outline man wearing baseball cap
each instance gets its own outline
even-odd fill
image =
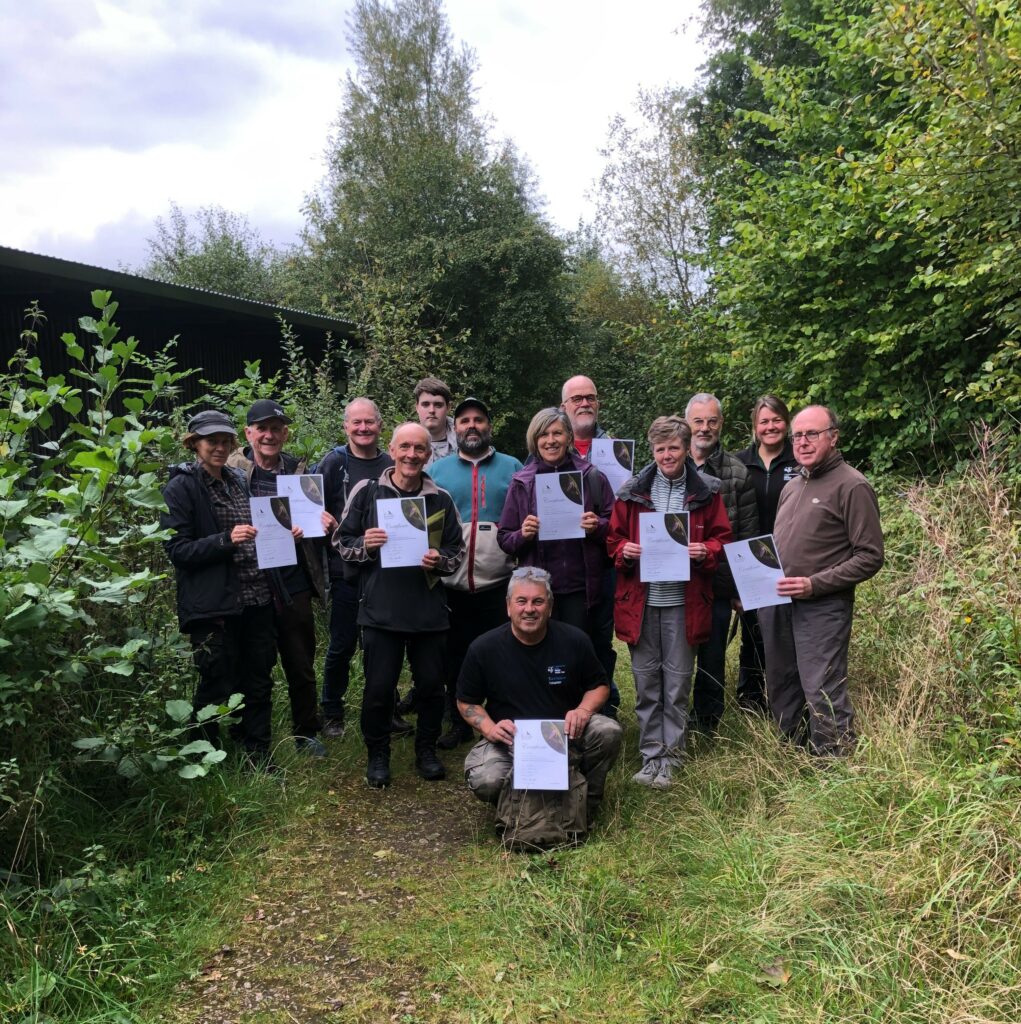
[[[322,552],[325,542],[317,537],[298,542],[298,564],[266,571],[271,589],[279,655],[288,687],[295,741],[299,752],[319,757],[326,756],[326,749],[317,737],[320,727],[317,704],[317,683],[315,670],[316,640],[313,600],[325,601],[325,583]],[[288,438],[290,419],[281,405],[273,399],[259,399],[247,411],[245,433],[247,446],[231,455],[227,463],[244,474],[253,497],[276,496],[278,475],[305,474],[307,463],[283,451]],[[337,522],[324,509],[323,525],[328,535]]]
[[[458,508],[467,555],[456,572],[443,580],[451,618],[447,642],[447,728],[436,743],[442,749],[451,749],[474,738],[474,733],[456,707],[456,683],[467,649],[476,638],[507,621],[505,593],[514,562],[497,544],[497,528],[511,478],[523,465],[514,457],[496,451],[491,444],[492,432],[490,411],[483,400],[468,396],[455,407],[453,415],[457,451],[433,463],[428,471],[436,483],[450,494]]]

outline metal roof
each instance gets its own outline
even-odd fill
[[[350,321],[192,286],[173,284],[119,270],[113,270],[30,252],[0,245],[0,273],[5,268],[43,274],[96,288],[106,288],[116,294],[123,291],[141,293],[157,298],[271,319],[282,316],[291,324],[335,331],[349,337],[358,331],[357,325]]]

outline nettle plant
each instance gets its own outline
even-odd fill
[[[184,777],[202,776],[223,754],[204,742],[186,743],[190,704],[182,698],[184,648],[172,615],[173,584],[159,546],[166,536],[158,524],[164,466],[177,447],[165,410],[174,406],[183,377],[168,356],[145,357],[134,338],[120,339],[110,292],[94,291],[91,298],[97,314],[78,321],[85,343],[69,332],[61,337],[73,364],[68,375],[47,376],[33,349],[42,313],[35,307],[27,311],[30,327],[22,333],[23,346],[0,379],[0,760],[16,768],[0,776],[0,795],[8,815],[41,786],[84,761],[106,762],[121,776],[133,778],[174,768]],[[227,707],[207,709],[205,716],[228,714]]]

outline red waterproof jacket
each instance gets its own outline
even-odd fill
[[[686,639],[692,646],[708,640],[711,629],[713,598],[712,578],[722,556],[722,546],[733,539],[730,522],[720,494],[718,478],[702,476],[689,458],[686,464],[686,504],[689,515],[689,540],[706,544],[708,554],[701,564],[691,563],[691,578],[685,587]],[[641,513],[655,510],[651,500],[651,488],[657,467],[653,462],[620,489],[626,497],[615,500],[607,540],[607,549],[616,569],[614,620],[616,636],[631,646],[639,641],[648,585],[640,581],[638,564],[625,560],[620,552],[627,541],[639,543],[638,517]]]

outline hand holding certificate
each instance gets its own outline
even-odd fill
[[[537,473],[535,479],[536,512],[539,522],[538,539],[542,541],[572,539],[581,539],[585,537],[585,531],[581,523],[584,510],[582,475],[580,470],[556,473]]]
[[[568,790],[568,743],[563,720],[519,720],[515,720],[515,732],[513,744],[513,788],[525,790]]]
[[[777,595],[777,583],[784,575],[773,536],[769,534],[746,540],[734,541],[723,546],[743,608],[747,611],[791,603],[790,597]]]
[[[250,501],[252,524],[257,530],[255,541],[257,561],[260,570],[297,564],[297,552],[294,538],[291,531],[293,526],[288,497],[252,497]]]
[[[615,495],[633,475],[635,440],[603,438],[593,438],[590,455],[591,463],[602,472],[610,484]]]
[[[639,565],[641,582],[684,582],[690,580],[690,566],[688,520],[688,512],[671,513],[643,512],[638,517],[641,553]]]
[[[281,475],[277,477],[277,494],[289,498],[292,519],[295,525],[301,527],[304,537],[324,537],[325,533],[322,523],[322,517],[325,507],[322,475],[301,474],[303,475]]]
[[[425,497],[416,497],[389,499],[377,499],[376,503],[378,527],[386,532],[386,542],[379,548],[381,569],[420,566],[429,549]]]

